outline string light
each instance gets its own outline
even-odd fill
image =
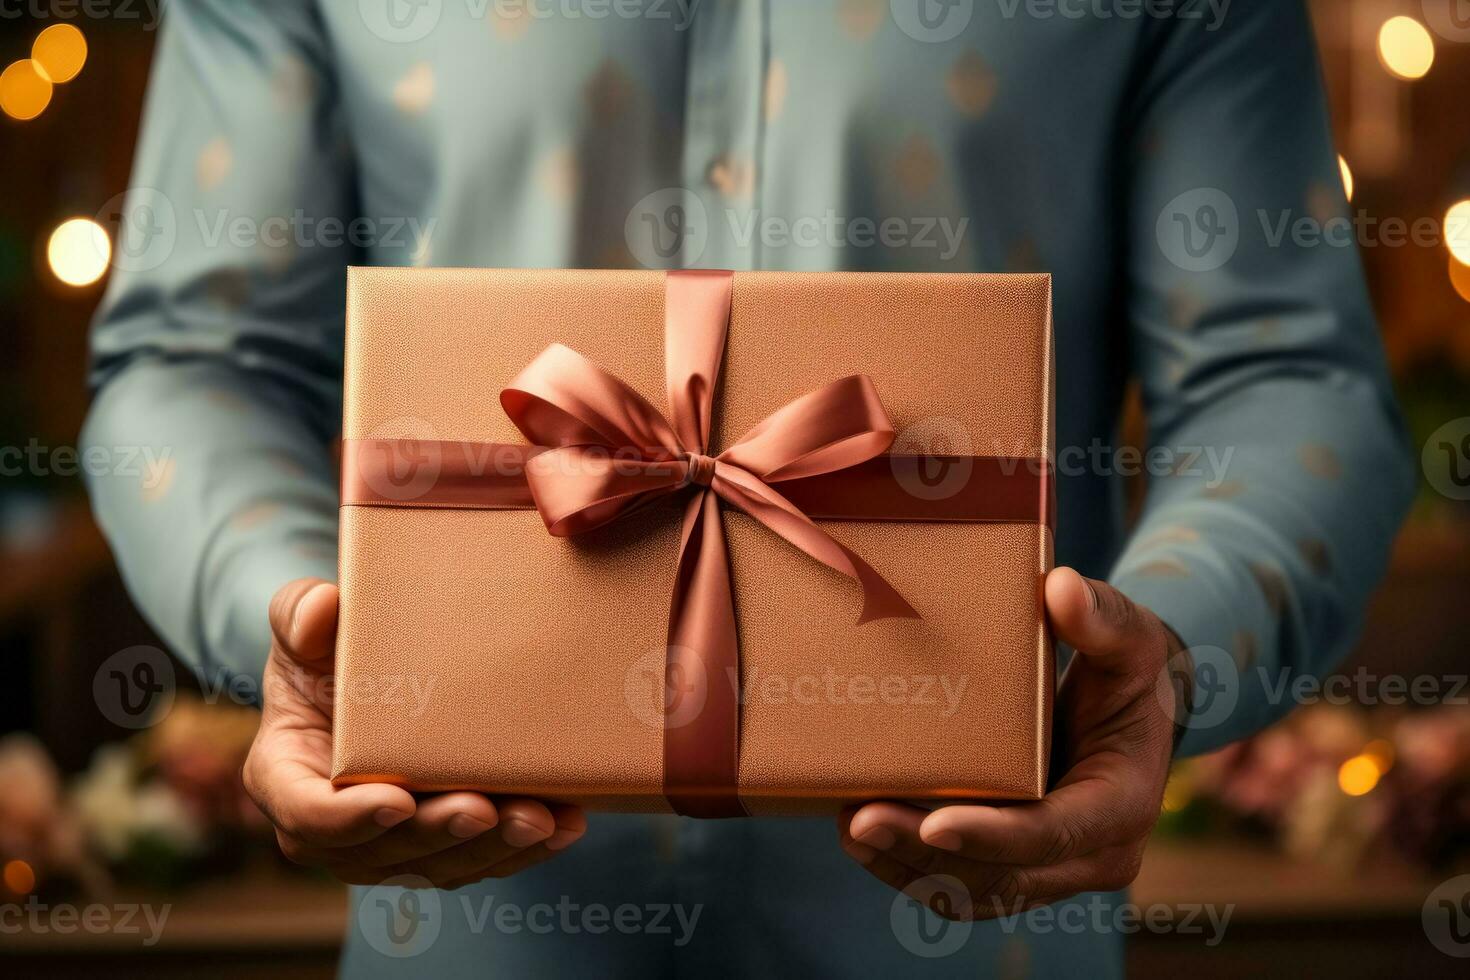
[[[1354,193],[1354,176],[1348,163],[1343,155],[1339,155],[1338,158],[1345,195],[1347,200],[1351,203]]]
[[[71,24],[62,23],[48,27],[39,34],[33,44],[31,58],[41,73],[50,81],[57,84],[68,82],[77,76],[85,63],[88,51],[86,41],[80,29]]]
[[[48,263],[54,275],[62,282],[72,286],[85,286],[96,282],[106,272],[111,256],[111,243],[104,229],[94,220],[83,218],[73,218],[64,222],[53,231],[47,247]]]
[[[1414,18],[1400,15],[1388,19],[1381,27],[1378,36],[1378,55],[1385,69],[1397,78],[1410,81],[1420,79],[1428,73],[1434,61],[1435,51],[1433,39],[1426,27]]]
[[[11,63],[0,75],[0,111],[15,119],[23,121],[32,119],[39,115],[50,102],[53,86],[47,77],[39,71],[31,59],[23,59]]]
[[[3,880],[5,886],[12,894],[21,896],[29,894],[35,887],[36,883],[35,873],[27,862],[16,859],[6,863],[0,876]]]

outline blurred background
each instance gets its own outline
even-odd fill
[[[108,551],[89,516],[74,446],[86,407],[87,324],[108,272],[108,202],[125,188],[156,27],[156,4],[135,0],[0,5],[0,140],[4,194],[0,206],[0,564],[0,908],[20,911],[0,917],[0,970],[8,975],[185,974],[207,966],[216,975],[330,976],[347,912],[340,887],[278,860],[269,830],[239,789],[238,772],[256,716],[220,691],[198,691],[186,670],[173,670],[177,691],[140,720],[105,693],[116,672],[159,663],[134,648],[160,645],[126,600]],[[1233,906],[1227,940],[1207,949],[1196,935],[1142,932],[1130,941],[1130,967],[1142,977],[1185,968],[1193,974],[1450,975],[1470,951],[1470,879],[1453,881],[1470,870],[1470,692],[1465,617],[1470,585],[1470,1],[1312,0],[1347,193],[1355,211],[1378,222],[1363,258],[1416,451],[1422,450],[1421,491],[1353,659],[1302,711],[1244,745],[1178,766],[1134,899],[1139,904]],[[1390,224],[1428,221],[1433,241],[1392,245]],[[69,931],[46,911],[62,903],[84,913]],[[1125,439],[1144,440],[1142,422],[1131,408],[1119,424]],[[147,915],[165,909],[168,921],[155,931]]]

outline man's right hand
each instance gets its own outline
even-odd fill
[[[454,888],[489,877],[502,877],[540,863],[576,842],[586,830],[586,818],[579,808],[511,797],[492,799],[474,792],[454,792],[418,798],[400,787],[381,783],[334,788],[329,778],[332,749],[332,679],[338,603],[338,588],[322,580],[303,579],[285,585],[275,596],[269,609],[274,641],[264,674],[262,720],[244,768],[246,790],[274,824],[283,854],[298,863],[322,867],[349,884],[374,884],[400,876],[418,876],[438,888]]]

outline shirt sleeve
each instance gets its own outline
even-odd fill
[[[1391,541],[1412,494],[1412,473],[1348,215],[1307,13],[1299,0],[1237,0],[1216,31],[1199,21],[1175,20],[1151,33],[1122,154],[1127,214],[1127,312],[1134,370],[1141,381],[1154,459],[1169,461],[1172,475],[1152,477],[1139,523],[1110,577],[1122,591],[1154,610],[1196,654],[1196,706],[1180,752],[1199,753],[1251,734],[1292,708],[1285,679],[1332,670],[1355,640],[1366,599],[1382,573]]]
[[[118,222],[112,278],[93,325],[91,376],[96,395],[82,435],[84,447],[146,462],[88,478],[94,510],[137,605],[176,654],[204,675],[258,679],[269,648],[268,602],[279,585],[302,576],[336,577],[336,492],[329,448],[339,422],[345,268],[355,257],[345,221],[353,205],[352,164],[316,5],[295,0],[180,0],[169,7],[156,49],[133,178],[112,219]]]

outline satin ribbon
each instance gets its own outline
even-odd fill
[[[694,717],[673,723],[674,700],[665,701],[664,792],[676,813],[702,817],[744,816],[738,793],[740,706],[736,687],[716,680],[740,676],[737,626],[719,501],[744,512],[813,559],[855,581],[863,597],[859,624],[883,618],[918,618],[918,613],[878,572],[812,522],[812,515],[901,520],[1051,520],[1051,478],[1047,464],[1016,457],[953,457],[953,463],[977,468],[959,492],[937,501],[923,500],[895,479],[897,457],[884,456],[895,436],[872,382],[861,374],[841,378],[786,404],[717,455],[708,455],[711,417],[729,321],[733,275],[727,271],[676,271],[666,277],[665,354],[668,419],[617,377],[564,345],[554,344],[535,358],[501,393],[501,405],[530,446],[366,440],[344,442],[343,504],[524,509],[533,505],[555,537],[574,536],[618,520],[659,498],[687,492],[667,634],[666,693],[680,689],[688,678],[703,678],[707,701]],[[804,508],[772,487],[784,482]],[[424,485],[414,483],[420,467],[431,471]],[[405,477],[395,464],[406,456],[411,464]]]

